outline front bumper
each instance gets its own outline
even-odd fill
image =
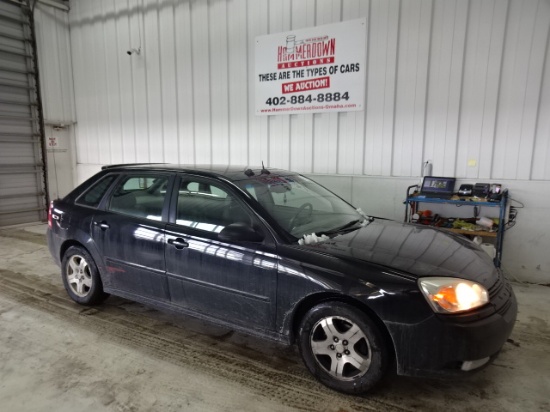
[[[402,324],[390,322],[386,324],[394,343],[396,353],[398,374],[413,376],[442,376],[462,374],[482,368],[495,358],[510,335],[514,326],[517,314],[517,302],[511,286],[502,279],[502,285],[495,296],[491,296],[491,305],[476,313],[459,316],[443,316],[435,314],[418,324]],[[490,315],[486,314],[490,308]]]

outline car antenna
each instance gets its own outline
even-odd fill
[[[266,169],[265,170],[264,163],[262,160],[262,169],[260,173],[261,174],[270,174],[270,171]]]

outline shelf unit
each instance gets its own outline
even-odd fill
[[[508,190],[503,190],[500,202],[490,202],[484,199],[467,198],[462,200],[456,196],[450,199],[428,198],[418,195],[412,195],[409,191],[417,186],[410,186],[407,191],[407,197],[405,203],[405,222],[411,222],[411,206],[413,203],[417,205],[420,203],[445,204],[474,207],[477,206],[482,207],[499,208],[499,223],[496,231],[471,231],[463,229],[445,228],[440,228],[442,229],[469,236],[476,236],[496,238],[495,247],[496,251],[496,255],[494,259],[494,263],[497,268],[501,266],[503,242],[505,227],[505,218],[508,199]]]

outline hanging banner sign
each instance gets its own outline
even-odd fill
[[[299,114],[326,112],[357,111],[364,110],[364,101],[366,70],[366,18],[282,33],[256,37],[255,58],[255,106],[257,115]]]

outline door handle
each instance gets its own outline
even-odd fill
[[[167,243],[172,245],[181,250],[182,249],[189,246],[189,245],[184,239],[180,238],[176,238],[174,239],[169,239],[167,242]]]
[[[94,222],[94,225],[99,227],[100,229],[105,230],[109,229],[110,227],[110,225],[103,221],[101,222]]]

